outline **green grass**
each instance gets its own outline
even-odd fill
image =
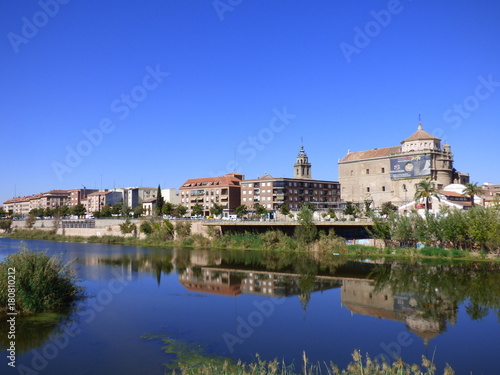
[[[52,310],[58,308],[65,308],[70,306],[75,300],[81,296],[81,288],[76,285],[76,275],[73,269],[63,264],[60,257],[54,256],[50,257],[44,252],[29,249],[23,244],[18,253],[7,256],[0,264],[0,310],[8,310],[9,294],[8,280],[14,280],[10,275],[15,275],[15,289],[10,291],[15,293],[15,312],[32,313]]]

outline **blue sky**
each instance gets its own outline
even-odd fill
[[[28,195],[53,189],[146,186],[179,187],[186,179],[224,174],[236,170],[252,179],[266,173],[279,177],[291,177],[302,136],[314,178],[337,180],[337,161],[350,151],[394,146],[416,131],[419,113],[425,130],[450,142],[458,170],[471,173],[471,181],[500,183],[500,157],[498,151],[500,108],[500,3],[491,0],[467,1],[393,0],[389,1],[221,0],[81,1],[70,0],[14,1],[0,2],[0,102],[1,146],[4,162],[0,164],[0,202],[17,195]]]

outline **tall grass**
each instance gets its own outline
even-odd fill
[[[23,243],[18,253],[7,256],[0,264],[0,310],[7,309],[9,300],[8,276],[10,271],[15,270],[15,304],[16,312],[26,312],[26,313],[47,311],[53,309],[67,307],[81,295],[81,288],[76,285],[76,275],[73,269],[67,265],[63,264],[59,256],[49,256],[44,252],[29,249]]]
[[[255,360],[249,364],[238,362],[236,365],[226,362],[222,365],[216,362],[209,362],[197,367],[181,366],[179,374],[184,375],[298,375],[315,375],[319,374],[332,375],[438,375],[434,364],[423,355],[421,366],[414,364],[408,364],[399,359],[391,364],[384,362],[379,362],[366,355],[366,359],[363,359],[359,351],[356,350],[352,355],[353,361],[347,365],[346,369],[339,369],[333,362],[320,364],[309,364],[306,356],[304,352],[302,368],[295,368],[295,366],[286,364],[277,360],[269,361],[264,361],[257,355]],[[454,375],[453,369],[447,364],[442,373],[444,375]],[[173,370],[172,374],[178,373]]]

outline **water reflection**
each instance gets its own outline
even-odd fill
[[[64,331],[73,324],[74,309],[69,311],[50,312],[27,316],[16,315],[16,326],[15,345],[18,356],[33,349],[41,346],[50,339],[56,339],[63,334]],[[0,314],[0,332],[9,332],[9,327],[7,321],[7,316],[4,314]],[[0,349],[4,349],[9,348],[10,341],[5,333],[0,336]]]
[[[445,331],[448,325],[456,323],[459,304],[466,303],[466,313],[474,320],[481,319],[491,311],[500,316],[500,276],[498,264],[478,263],[426,265],[412,263],[404,264],[380,261],[354,261],[331,254],[317,254],[241,251],[175,250],[171,252],[141,253],[122,255],[117,254],[110,257],[92,256],[78,259],[85,264],[102,264],[118,266],[130,274],[144,272],[154,274],[160,286],[162,274],[167,275],[176,270],[180,284],[188,291],[192,292],[232,296],[247,294],[276,298],[297,295],[305,313],[312,294],[330,289],[341,288],[341,304],[353,314],[360,314],[405,323],[408,330],[418,335],[426,342]]]

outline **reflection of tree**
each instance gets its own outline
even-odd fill
[[[498,314],[500,309],[500,274],[498,265],[488,264],[471,263],[464,265],[455,265],[451,264],[430,266],[418,266],[409,264],[401,265],[395,265],[391,268],[385,267],[377,267],[373,272],[375,292],[389,286],[394,294],[411,293],[417,300],[419,306],[423,308],[427,317],[436,318],[443,315],[443,300],[449,301],[456,306],[468,300],[466,310],[471,319],[475,320],[480,319],[487,315],[490,309]]]
[[[179,274],[183,274],[186,270],[191,264],[190,256],[190,252],[188,251],[179,251],[176,253],[175,262],[175,267],[177,270]]]
[[[72,323],[70,319],[71,311],[54,313],[56,312],[43,313],[27,316],[16,316],[16,335],[15,339],[17,355],[25,353],[35,348],[38,348],[51,338],[56,338],[63,333],[64,329]],[[12,340],[8,339],[7,333],[9,330],[8,316],[4,314],[0,314],[0,332],[3,332],[0,336],[0,351],[8,348]]]

